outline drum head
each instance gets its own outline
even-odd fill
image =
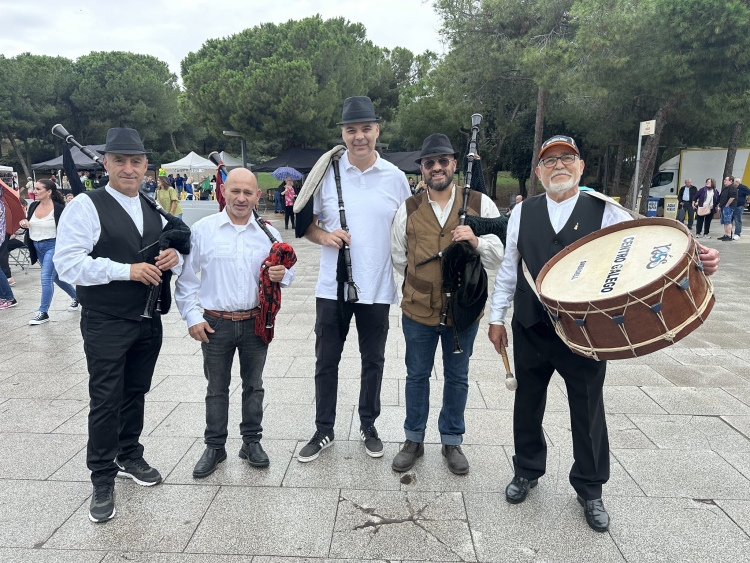
[[[618,226],[632,224],[633,226],[600,235],[587,242],[583,239],[565,249],[556,257],[541,281],[540,294],[552,300],[571,303],[590,302],[623,295],[654,282],[671,269],[690,248],[690,235],[674,221],[656,220],[651,225],[647,219],[624,223]]]

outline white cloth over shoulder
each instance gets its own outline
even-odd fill
[[[89,255],[98,241],[101,234],[101,226],[98,213],[91,198],[85,194],[80,194],[66,205],[57,227],[57,236],[55,253],[53,259],[56,270],[60,279],[70,284],[86,286],[102,285],[115,281],[130,281],[130,264],[119,263],[107,258],[93,258]],[[129,197],[107,185],[105,189],[123,208],[133,221],[140,234],[143,235],[143,214],[139,196]],[[183,257],[178,253],[179,263],[171,271],[177,275],[181,272]],[[166,220],[161,216],[162,226],[166,225]]]
[[[351,237],[352,277],[358,288],[359,304],[397,304],[397,292],[391,263],[390,240],[390,231],[394,216],[401,205],[411,194],[406,177],[397,167],[378,156],[374,165],[363,172],[349,162],[348,151],[340,159],[341,184],[347,223]],[[313,213],[319,217],[320,227],[329,233],[341,227],[337,191],[332,168],[326,176],[320,190],[314,197]],[[337,248],[322,246],[318,282],[316,288],[316,297],[336,300],[337,296],[336,268],[339,252]]]
[[[502,324],[505,320],[506,315],[514,296],[517,282],[517,271],[520,255],[517,247],[520,224],[524,202],[519,202],[510,216],[507,231],[505,255],[496,277],[492,297],[490,317],[490,324]],[[547,196],[547,208],[551,225],[556,233],[562,229],[569,219],[580,196],[579,192],[574,196],[558,204]],[[606,202],[601,227],[602,228],[633,218],[626,211],[610,203]]]
[[[176,282],[175,301],[182,317],[190,327],[204,321],[201,309],[229,312],[247,311],[259,305],[258,289],[260,270],[264,260],[268,257],[272,244],[268,237],[252,217],[246,225],[234,225],[225,211],[204,218],[193,224],[191,239],[191,253],[186,257],[182,272]],[[287,270],[281,283],[281,287],[288,287],[294,279],[294,267]],[[269,225],[269,229],[277,240],[281,242],[281,237],[277,230]]]

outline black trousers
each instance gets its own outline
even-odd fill
[[[516,375],[518,382],[514,407],[514,438],[515,454],[513,458],[515,474],[526,479],[535,479],[544,475],[546,467],[547,447],[542,428],[548,385],[555,369],[565,381],[570,411],[574,462],[569,475],[569,481],[578,494],[586,500],[601,499],[602,485],[608,481],[610,474],[609,446],[602,392],[607,363],[588,359],[573,353],[547,324],[540,322],[527,329],[514,319],[512,325]]]
[[[344,305],[347,325],[354,316],[358,334],[361,359],[361,382],[358,411],[361,423],[367,427],[373,424],[381,412],[380,395],[385,357],[385,347],[389,326],[389,314],[390,306],[386,304],[348,304]],[[335,422],[337,400],[338,368],[345,341],[340,338],[337,316],[337,300],[317,298],[316,303],[315,345],[316,361],[315,381],[316,397],[316,426],[319,431],[332,432]]]
[[[292,227],[294,230],[295,226],[295,218],[293,210],[293,206],[285,206],[285,229],[288,229],[288,225],[290,220],[291,220]]]
[[[150,389],[153,373],[162,342],[162,322],[158,314],[152,319],[137,321],[120,318],[88,309],[83,309],[81,319],[81,328],[89,374],[90,410],[88,420],[89,436],[87,450],[87,466],[92,473],[91,480],[94,485],[114,482],[117,472],[115,457],[123,459],[137,459],[143,456],[143,447],[139,442],[144,422],[145,395]]]
[[[12,277],[11,270],[9,264],[9,242],[10,236],[6,233],[0,233],[0,271],[8,278]]]

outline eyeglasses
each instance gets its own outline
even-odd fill
[[[436,160],[432,159],[426,160],[421,160],[421,166],[426,170],[431,170],[434,166],[436,162],[441,166],[439,167],[446,168],[454,159],[443,157]]]
[[[539,164],[544,166],[546,168],[553,168],[559,159],[564,165],[573,164],[578,157],[577,155],[566,154],[561,156],[555,157],[548,157],[540,160]]]

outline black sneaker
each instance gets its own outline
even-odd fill
[[[361,425],[360,430],[360,436],[365,445],[366,452],[370,457],[377,458],[382,457],[384,454],[383,444],[378,435],[377,431],[374,426],[365,427],[364,425]]]
[[[50,322],[50,318],[46,312],[37,312],[37,314],[29,321],[29,325],[40,325],[45,323]]]
[[[78,300],[77,299],[73,299],[67,309],[67,311],[72,312],[74,312],[80,310],[80,305]]]
[[[304,463],[316,460],[322,450],[332,445],[334,438],[334,434],[332,430],[330,434],[320,431],[316,431],[314,435],[311,439],[300,451],[298,455],[298,461]]]
[[[94,487],[90,505],[89,518],[93,523],[101,523],[113,518],[116,512],[115,507],[115,497],[114,482],[100,485]]]
[[[154,486],[162,481],[162,477],[156,469],[152,467],[142,458],[134,460],[121,460],[116,457],[115,462],[119,469],[117,476],[120,477],[130,478],[138,484],[144,486]]]

